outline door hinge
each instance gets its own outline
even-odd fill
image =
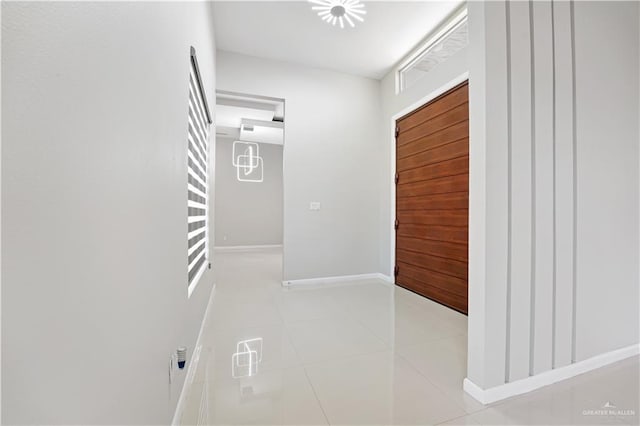
[[[400,173],[396,172],[395,177],[395,184],[398,184],[399,180],[399,174]]]
[[[399,222],[397,218],[394,223],[394,229],[397,230],[398,230],[399,226]]]
[[[396,265],[394,268],[394,276],[397,277],[399,273],[399,267]]]
[[[400,133],[400,131],[399,127],[396,127],[395,130],[395,138],[397,139]]]

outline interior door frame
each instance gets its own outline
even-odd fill
[[[389,133],[391,142],[390,169],[390,220],[389,224],[390,236],[390,268],[388,278],[393,285],[396,286],[395,279],[394,270],[396,262],[396,231],[394,226],[396,219],[396,185],[395,181],[396,169],[396,160],[397,146],[395,133],[397,120],[418,109],[438,97],[462,83],[469,80],[469,73],[465,72],[451,80],[407,107],[392,116],[390,122]],[[469,250],[469,263],[471,258],[471,253]],[[471,204],[469,207],[469,215],[471,210]]]
[[[282,240],[281,249],[282,253],[281,272],[281,282],[284,287],[285,283],[284,278],[285,266],[285,227],[286,223],[285,218],[286,213],[285,204],[286,206],[285,176],[286,140],[287,136],[286,132],[287,126],[286,118],[287,116],[286,109],[287,102],[285,98],[276,97],[230,90],[220,89],[215,89],[216,101],[217,105],[217,95],[225,95],[238,96],[257,100],[282,102],[283,106],[283,114],[284,118],[283,125],[282,162],[282,215],[281,219],[282,225]],[[214,240],[211,248],[215,250],[215,230],[213,226],[211,235]],[[213,182],[214,190],[212,193],[214,202],[214,216],[215,214],[215,179]],[[216,146],[215,143],[213,147],[214,153],[213,160],[215,166],[215,152]],[[213,222],[215,223],[215,218]]]

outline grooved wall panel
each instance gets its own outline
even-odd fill
[[[532,18],[534,97],[534,119],[533,138],[535,149],[535,171],[534,188],[535,202],[533,207],[534,217],[534,252],[533,273],[534,281],[531,320],[531,375],[552,369],[553,329],[552,315],[549,315],[549,308],[553,305],[554,259],[554,141],[553,56],[552,10],[551,2],[532,2]]]
[[[553,368],[565,366],[571,363],[573,326],[572,321],[573,316],[574,246],[574,181],[573,116],[574,112],[573,95],[572,32],[571,2],[556,1],[552,3],[554,20],[555,78],[555,187],[556,255],[555,301],[553,312],[555,327]]]
[[[469,3],[471,60],[470,107],[471,140],[469,253],[470,303],[468,378],[484,390],[526,378],[636,344],[640,333],[638,299],[640,236],[638,115],[640,6],[637,2],[585,2],[546,1]]]
[[[507,373],[509,381],[525,378],[529,373],[531,303],[530,302],[531,287],[532,233],[532,114],[531,32],[528,2],[511,2],[509,6],[510,34],[510,140],[511,151],[510,162],[510,200],[511,263],[509,280],[510,288],[510,318],[508,334],[510,360]]]

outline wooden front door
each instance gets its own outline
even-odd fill
[[[395,280],[396,284],[463,313],[468,311],[468,189],[469,139],[468,82],[465,82],[396,121],[396,259]]]

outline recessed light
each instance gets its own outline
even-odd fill
[[[355,21],[363,22],[366,13],[365,6],[360,0],[309,0],[309,2],[314,4],[311,10],[318,11],[319,16],[322,20],[335,26],[339,24],[341,28],[344,28],[345,20],[351,27],[355,27]]]

